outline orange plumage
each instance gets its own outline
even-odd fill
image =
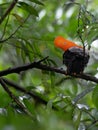
[[[82,47],[78,45],[71,41],[67,40],[61,36],[59,36],[55,38],[54,43],[56,47],[60,48],[65,51],[72,47],[77,47],[82,48]]]

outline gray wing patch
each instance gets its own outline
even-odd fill
[[[84,56],[83,49],[78,47],[72,47],[68,49],[70,50],[68,51],[72,52],[72,53],[77,55],[77,54],[81,56]],[[88,52],[86,50],[85,54],[88,55]]]

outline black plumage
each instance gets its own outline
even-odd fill
[[[65,64],[67,68],[67,73],[70,74],[79,74],[83,72],[85,67],[86,67],[89,60],[89,55],[86,51],[85,53],[82,48],[74,47],[71,48],[64,52],[63,57],[63,64]]]

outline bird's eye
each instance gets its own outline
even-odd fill
[[[66,44],[66,42],[63,43]]]

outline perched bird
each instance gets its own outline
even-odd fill
[[[71,41],[67,40],[61,36],[59,36],[55,38],[54,43],[56,47],[60,48],[64,51],[63,58],[63,64],[65,64],[67,68],[67,74],[79,74],[83,72],[85,67],[86,67],[89,60],[89,56],[88,52],[85,51],[87,50],[84,51],[83,47],[78,45]]]

